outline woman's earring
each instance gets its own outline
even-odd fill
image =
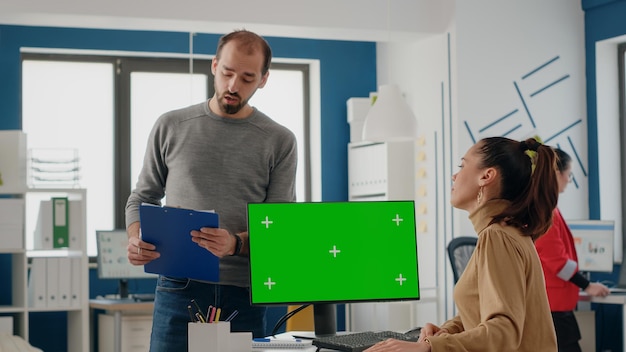
[[[483,187],[481,186],[478,193],[477,198],[477,205],[480,205],[482,201],[483,195]]]

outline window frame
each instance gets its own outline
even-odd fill
[[[130,76],[134,72],[181,73],[189,73],[191,65],[194,73],[207,74],[207,90],[209,97],[213,96],[214,90],[210,56],[196,57],[189,58],[181,57],[133,55],[124,55],[81,53],[21,52],[21,61],[30,60],[76,62],[87,62],[110,63],[114,68],[114,114],[112,123],[114,124],[114,159],[113,163],[114,171],[113,189],[115,194],[113,198],[113,223],[115,228],[125,228],[125,208],[126,202],[136,180],[131,180],[131,155],[128,151],[131,147],[131,136]],[[299,145],[299,148],[304,148],[304,160],[299,160],[299,167],[304,167],[305,191],[304,199],[298,201],[312,201],[312,174],[311,115],[311,69],[309,63],[272,62],[270,70],[294,70],[301,71],[303,75],[303,91],[304,145]],[[89,262],[95,262],[96,255],[91,254]]]
[[[114,188],[115,192],[114,203],[114,223],[116,228],[125,228],[125,206],[131,191],[136,180],[131,180],[131,156],[129,152],[131,148],[131,75],[135,72],[170,73],[190,73],[190,64],[189,60],[170,58],[118,57],[116,61],[115,94],[116,99],[115,106],[114,128],[115,148],[115,179]],[[193,73],[202,73],[207,74],[207,93],[212,96],[214,91],[213,78],[210,67],[211,59],[194,59]]]
[[[622,43],[617,46],[618,78],[619,123],[620,135],[620,148],[621,178],[621,188],[622,190],[626,189],[626,179],[623,178],[626,173],[626,105],[626,50],[626,43]],[[626,238],[624,238],[626,232],[623,228],[621,229],[622,237],[622,265],[626,264]],[[626,197],[621,196],[622,210],[622,218],[626,220]],[[626,283],[626,270],[621,270],[619,281],[619,283]],[[626,225],[623,222],[622,227]]]

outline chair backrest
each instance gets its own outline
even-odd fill
[[[457,282],[464,270],[476,246],[477,241],[477,237],[473,236],[463,236],[452,239],[448,245],[447,249],[452,269],[455,284]]]

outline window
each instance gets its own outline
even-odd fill
[[[298,163],[296,191],[298,201],[308,201],[312,200],[311,189],[309,139],[309,131],[310,119],[308,115],[308,98],[309,94],[308,87],[308,65],[284,64],[273,64],[271,70],[270,77],[263,89],[259,89],[251,99],[249,103],[281,124],[288,127],[296,136],[298,143]],[[291,88],[301,86],[303,90]],[[277,104],[277,98],[281,103]]]
[[[166,111],[200,102],[213,94],[213,83],[210,71],[210,59],[194,59],[194,74],[189,74],[189,59],[122,57],[23,53],[22,75],[22,125],[27,137],[28,149],[76,149],[78,154],[80,169],[80,187],[87,189],[87,246],[89,256],[96,256],[95,231],[125,227],[124,206],[141,168],[147,136],[156,118]],[[298,139],[299,163],[297,174],[297,197],[299,201],[311,200],[311,185],[309,147],[309,73],[307,64],[274,63],[266,86],[255,94],[250,103],[280,123],[291,129]],[[33,247],[34,223],[26,227],[28,249]],[[36,218],[37,209],[27,209],[29,218]]]
[[[87,214],[88,234],[94,237],[88,239],[88,255],[95,255],[95,229],[113,229],[114,162],[113,158],[114,138],[113,124],[114,112],[114,65],[110,62],[25,60],[22,67],[23,71],[22,83],[23,87],[22,125],[27,137],[27,150],[40,149],[77,149],[79,158],[80,186],[87,189]],[[33,248],[33,236],[35,224],[30,220],[26,227],[26,248]],[[29,205],[26,218],[37,219],[38,207]]]

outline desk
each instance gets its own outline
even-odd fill
[[[613,293],[605,297],[591,297],[582,291],[579,296],[579,301],[595,303],[602,304],[613,304],[622,305],[623,323],[622,344],[623,348],[626,348],[626,293]]]
[[[116,352],[121,352],[121,338],[122,314],[125,312],[139,312],[143,311],[148,312],[152,312],[154,306],[154,302],[138,302],[131,299],[93,299],[89,301],[90,313],[90,321],[93,321],[93,309],[101,309],[113,313],[114,317],[114,344]]]

